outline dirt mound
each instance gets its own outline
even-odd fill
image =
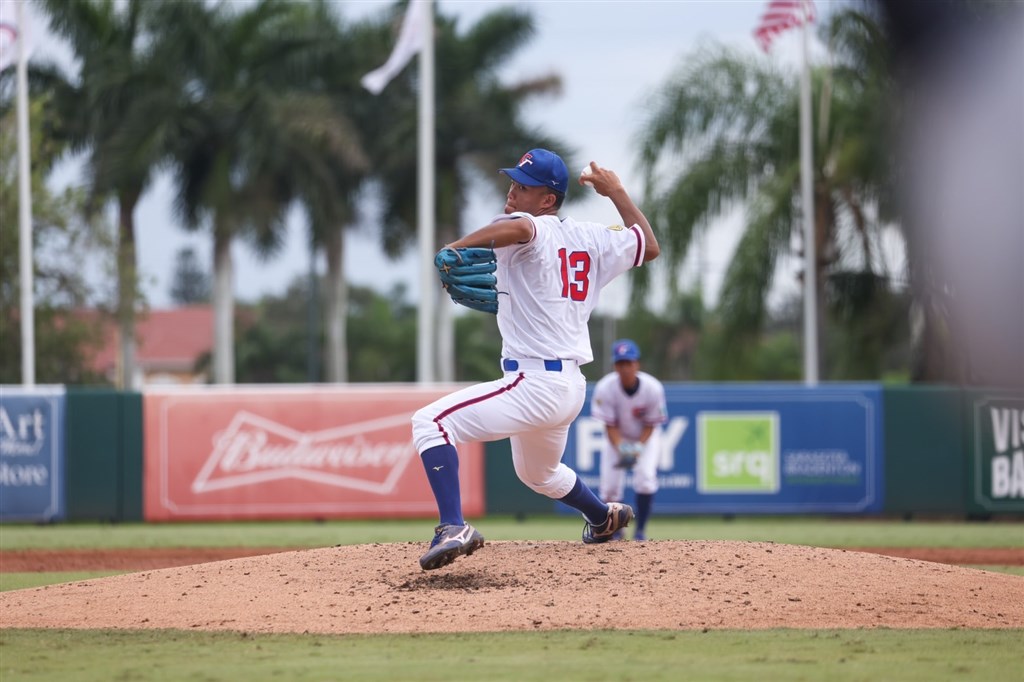
[[[212,547],[208,548],[130,548],[108,549],[36,549],[0,551],[0,573],[90,571],[139,571],[180,566],[288,551],[307,549],[303,547]],[[951,564],[1024,566],[1024,548],[945,548],[923,547],[864,547],[847,549],[905,558]]]
[[[1024,577],[862,552],[754,542],[657,541],[586,546],[573,542],[495,542],[441,570],[424,573],[417,566],[423,543],[358,545],[284,552],[0,593],[0,623],[3,627],[170,628],[278,632],[352,633],[494,631],[537,629],[625,629],[935,627],[1003,628],[1024,627]]]

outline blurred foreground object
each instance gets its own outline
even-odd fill
[[[956,367],[946,374],[966,384],[1024,388],[1024,76],[1024,4],[987,4],[934,1],[879,0],[892,44],[899,81],[903,87],[899,125],[903,143],[902,188],[915,299],[945,317]]]

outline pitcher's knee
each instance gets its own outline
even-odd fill
[[[517,470],[517,474],[520,480],[533,491],[554,499],[560,499],[570,492],[575,482],[575,474],[566,467],[564,470],[561,468],[553,472],[546,474],[528,473]]]
[[[533,491],[548,497],[560,497],[555,495],[555,486],[551,480],[540,482],[535,482],[521,478],[519,479]]]
[[[455,445],[449,439],[442,426],[434,420],[435,414],[428,406],[417,411],[412,418],[412,426],[413,442],[417,451],[421,453],[430,448],[440,445],[450,444]]]

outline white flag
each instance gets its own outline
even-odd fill
[[[432,18],[429,13],[430,3],[423,0],[411,0],[406,14],[403,20],[398,39],[392,52],[385,64],[364,76],[361,80],[361,84],[372,93],[378,95],[386,86],[422,48],[428,20]]]

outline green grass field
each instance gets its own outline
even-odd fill
[[[19,549],[114,548],[149,547],[313,547],[380,542],[425,542],[434,534],[432,519],[371,521],[122,524],[0,525],[0,551]],[[1024,547],[1024,522],[949,522],[870,520],[839,518],[747,517],[728,520],[717,517],[655,517],[648,528],[652,539],[679,540],[744,540],[831,547]],[[579,540],[582,522],[574,516],[531,516],[522,521],[505,515],[471,520],[489,540]]]
[[[524,632],[495,634],[338,636],[158,631],[32,630],[0,629],[0,678],[5,682],[20,680],[316,680],[748,680],[953,680],[965,682],[1012,679],[1019,674],[1024,630],[935,630],[587,631]],[[27,549],[161,547],[311,547],[374,542],[425,542],[432,532],[430,520],[371,522],[108,525],[0,525],[0,551]],[[658,539],[699,540],[750,540],[832,547],[1024,547],[1024,523],[977,523],[871,520],[768,518],[656,518],[650,524],[651,535]],[[489,540],[575,540],[581,525],[571,517],[487,518],[475,522]],[[0,590],[96,577],[105,574],[0,574]],[[984,567],[1021,574],[1021,567]]]
[[[408,680],[436,681],[469,680],[544,682],[571,680],[708,680],[769,682],[871,680],[987,682],[1010,679],[1020,668],[1021,631],[919,630],[823,630],[715,631],[703,632],[567,631],[531,633],[384,636],[258,635],[172,631],[121,632],[50,630],[0,630],[1,673],[4,681],[148,680],[174,682],[185,680],[219,681]]]

